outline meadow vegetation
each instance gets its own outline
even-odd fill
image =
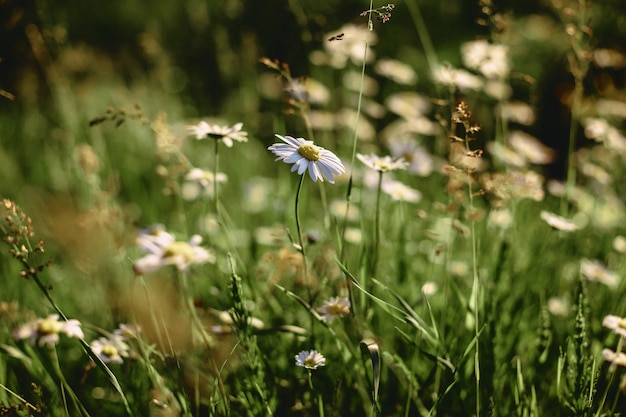
[[[91,13],[82,2],[69,8],[36,2],[4,6],[13,18],[3,21],[6,38],[0,63],[0,248],[0,415],[31,416],[617,416],[626,413],[626,306],[623,301],[626,287],[626,173],[624,13],[615,1],[553,0],[543,2],[453,1],[408,1],[394,4],[359,1],[291,1],[278,2],[190,0],[178,3],[107,2]]]

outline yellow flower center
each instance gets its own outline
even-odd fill
[[[389,162],[384,160],[380,160],[376,162],[375,161],[374,166],[375,168],[380,171],[387,171],[391,169],[392,168],[392,164]]]
[[[60,333],[64,326],[56,320],[51,318],[46,318],[41,321],[38,326],[38,333],[41,335],[45,335],[56,334]]]
[[[182,256],[188,260],[193,259],[195,254],[191,245],[187,242],[177,241],[168,246],[163,253],[162,258],[168,258],[176,256]]]
[[[317,363],[314,357],[307,357],[303,362],[303,363],[305,366],[306,367],[314,367],[318,364]]]
[[[102,347],[102,354],[108,357],[116,357],[118,354],[118,350],[111,344],[107,344]]]
[[[346,306],[341,304],[332,304],[328,306],[328,311],[331,315],[336,316],[343,316],[349,313],[349,307]]]
[[[304,143],[306,144],[301,145],[297,150],[300,155],[306,159],[310,161],[317,161],[320,159],[321,155],[320,151],[318,147],[312,144]]]
[[[617,324],[618,327],[624,329],[626,329],[626,320],[625,318],[621,318]]]

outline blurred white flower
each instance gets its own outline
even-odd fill
[[[532,107],[525,102],[517,101],[508,101],[510,102],[503,103],[500,108],[500,112],[504,118],[512,122],[527,126],[532,125],[535,121],[535,113]]]
[[[114,335],[110,338],[105,337],[101,337],[98,339],[91,342],[90,346],[93,352],[105,363],[116,363],[120,364],[123,363],[123,357],[128,357],[130,348],[124,341],[122,338]]]
[[[300,176],[308,171],[310,178],[315,182],[319,179],[322,183],[325,177],[330,183],[334,183],[334,176],[340,175],[345,172],[345,168],[339,158],[333,153],[321,147],[315,145],[312,141],[308,141],[302,138],[296,138],[289,136],[283,136],[276,134],[275,136],[284,142],[271,145],[268,149],[278,157],[274,161],[281,160],[288,164],[293,164],[291,172],[297,171]]]
[[[241,130],[243,126],[243,123],[238,123],[232,126],[209,125],[206,121],[202,121],[196,125],[187,126],[189,133],[195,136],[199,140],[210,138],[223,142],[227,147],[233,147],[233,141],[242,142],[247,142],[247,132]]]
[[[407,119],[411,119],[424,116],[431,110],[431,100],[428,98],[418,93],[410,91],[405,91],[392,94],[386,98],[385,104],[389,109],[389,110],[398,115]]]
[[[492,44],[485,40],[477,40],[465,43],[461,46],[462,58],[464,63],[467,67],[478,71],[487,78],[497,78],[501,79],[507,77],[510,71],[509,56],[509,47],[499,44]]]
[[[403,158],[399,158],[394,161],[391,156],[387,156],[381,157],[374,154],[366,155],[361,154],[357,153],[357,158],[367,166],[375,171],[384,172],[396,170],[405,170],[408,164]]]
[[[435,83],[450,87],[457,87],[460,91],[475,90],[480,89],[484,84],[483,80],[479,77],[461,69],[456,69],[448,65],[441,65],[433,71],[432,77]]]
[[[290,81],[287,85],[285,89],[293,99],[301,103],[318,104],[324,104],[328,102],[330,98],[330,93],[327,87],[319,81],[307,77],[305,78],[297,78]]]
[[[297,366],[304,367],[311,370],[314,370],[321,366],[325,366],[326,360],[324,356],[315,350],[311,350],[309,351],[303,351],[299,352],[299,354],[295,356],[295,363]]]
[[[626,338],[626,319],[615,315],[608,315],[604,317],[602,324],[605,327],[612,330],[615,333],[625,338]]]
[[[233,327],[234,321],[230,312],[226,311],[219,311],[215,313],[222,324],[220,325],[215,325],[211,327],[211,332],[218,334],[226,334],[231,333],[234,331]],[[265,325],[263,321],[258,318],[250,316],[247,321],[250,326],[256,329],[263,329]]]
[[[404,139],[392,140],[389,145],[391,155],[395,158],[403,158],[407,163],[407,171],[422,177],[427,177],[433,172],[435,163],[431,154],[414,140],[406,136]]]
[[[174,265],[181,271],[187,271],[192,264],[214,263],[216,259],[214,253],[198,245],[202,242],[202,238],[198,235],[192,236],[189,242],[180,241],[176,241],[174,236],[164,231],[160,225],[152,228],[141,230],[136,240],[139,247],[148,254],[133,263],[133,268],[136,274],[141,275],[155,271],[167,265]]]
[[[324,51],[316,51],[310,55],[310,61],[316,65],[326,64],[336,68],[345,68],[349,60],[356,65],[362,65],[364,57],[367,62],[372,62],[375,57],[374,50],[370,47],[377,42],[377,38],[376,33],[368,30],[367,26],[351,24],[347,24],[334,31],[325,35],[327,40],[340,33],[344,35],[339,39],[332,41],[326,41],[324,44]]]
[[[329,206],[329,210],[332,215],[337,218],[341,219],[345,219],[350,222],[354,222],[359,220],[360,216],[360,210],[356,204],[352,203],[348,206],[348,205],[345,199],[332,200]]]
[[[351,305],[349,299],[345,297],[333,297],[328,300],[324,301],[323,305],[317,308],[317,311],[322,314],[322,317],[326,322],[331,323],[334,319],[343,317],[350,313],[350,309]]]
[[[548,305],[547,307],[549,312],[554,315],[563,317],[567,316],[570,310],[569,304],[565,299],[557,297],[552,297],[548,299]]]
[[[618,366],[626,367],[626,353],[622,352],[617,353],[609,349],[603,349],[602,353],[605,360],[611,363],[609,369],[614,372],[616,368]]]
[[[581,273],[587,280],[604,284],[612,288],[616,288],[619,284],[620,279],[617,274],[608,270],[606,266],[599,261],[595,260],[583,259],[581,260],[580,269]]]
[[[619,235],[614,238],[613,243],[613,247],[617,252],[621,253],[625,253],[626,251],[626,237]]]
[[[531,163],[536,164],[547,164],[553,161],[555,154],[553,150],[543,144],[537,139],[529,134],[518,130],[515,130],[509,133],[508,141],[511,147]]]
[[[575,231],[580,229],[580,226],[573,221],[560,216],[553,213],[548,212],[544,210],[540,214],[540,218],[550,225],[552,227],[558,230],[569,232]]]
[[[597,118],[587,118],[582,121],[584,128],[585,135],[589,138],[602,143],[609,149],[622,153],[626,152],[626,137],[616,128],[610,124],[605,119]]]
[[[496,226],[502,229],[506,229],[510,227],[513,223],[513,217],[512,212],[508,209],[504,208],[502,209],[494,209],[489,212],[488,219],[488,224]]]
[[[388,78],[399,84],[407,85],[411,86],[416,84],[417,79],[417,75],[413,68],[403,62],[393,59],[379,59],[374,67],[374,71],[378,74]]]
[[[39,346],[43,346],[52,347],[58,343],[60,338],[59,335],[64,334],[69,337],[83,339],[84,335],[82,331],[80,321],[74,319],[59,321],[59,314],[52,314],[45,318],[39,318],[32,322],[21,326],[14,330],[13,335],[17,340],[29,339],[29,344],[34,345],[36,341]]]
[[[527,160],[519,153],[509,146],[505,145],[495,141],[489,141],[486,145],[487,151],[493,156],[498,159],[503,163],[511,167],[521,168],[527,166]]]
[[[438,286],[435,282],[429,281],[425,283],[421,286],[421,291],[424,296],[429,297],[435,294],[438,290]]]
[[[181,191],[184,199],[189,200],[193,200],[199,197],[203,193],[212,198],[214,191],[214,173],[210,171],[197,168],[192,168],[185,176]],[[219,172],[217,174],[217,182],[222,183],[226,182],[228,178],[226,174]]]
[[[382,191],[391,197],[392,200],[397,201],[402,201],[414,203],[421,201],[422,195],[419,191],[410,187],[399,181],[391,180],[384,180],[381,186]]]

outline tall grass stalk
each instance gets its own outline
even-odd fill
[[[341,262],[345,264],[346,263],[345,254],[345,250],[347,243],[345,235],[348,223],[348,214],[352,196],[353,182],[353,174],[357,151],[358,137],[359,127],[363,97],[363,93],[365,80],[365,73],[367,56],[367,52],[369,44],[368,38],[364,39],[364,46],[361,70],[355,122],[354,127],[354,134],[351,153],[350,164],[350,173],[346,195],[346,211],[344,215],[343,226],[341,235],[342,239],[340,258]],[[368,19],[368,31],[372,33],[373,29],[372,11],[373,9],[373,0],[370,0]]]

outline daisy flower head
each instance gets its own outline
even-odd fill
[[[345,173],[345,168],[341,161],[334,153],[316,145],[311,141],[306,140],[302,138],[295,138],[291,136],[283,136],[276,134],[275,136],[284,142],[271,145],[268,149],[278,157],[274,161],[282,160],[288,164],[293,164],[291,172],[297,171],[300,176],[307,170],[310,177],[315,183],[319,179],[322,183],[326,178],[330,183],[334,183],[334,177]]]
[[[401,169],[404,170],[408,165],[407,161],[403,157],[393,160],[391,156],[380,157],[374,154],[365,155],[358,153],[357,158],[367,166],[370,168],[380,172],[384,172]]]
[[[324,356],[315,350],[308,351],[302,351],[298,353],[295,357],[295,365],[306,368],[312,370],[314,370],[321,366],[325,366],[326,359]]]
[[[242,142],[247,142],[247,132],[242,131],[243,123],[238,123],[232,126],[211,125],[204,121],[202,121],[196,125],[192,125],[187,127],[189,133],[194,136],[199,140],[209,138],[221,141],[228,147],[233,147],[233,141]]]
[[[604,317],[602,324],[605,327],[611,329],[615,333],[622,336],[622,337],[626,338],[626,319],[615,315],[608,315]]]
[[[114,336],[110,338],[102,337],[91,342],[90,346],[93,352],[105,363],[116,363],[120,364],[123,363],[123,357],[127,357],[129,354],[129,347],[120,336]]]
[[[59,321],[59,314],[52,314],[45,318],[39,318],[16,329],[13,333],[14,338],[21,340],[24,339],[29,339],[30,344],[34,345],[36,341],[39,346],[43,346],[52,347],[58,343],[60,339],[60,334],[62,333],[69,337],[82,339],[84,335],[81,328],[81,323],[77,320],[73,319],[64,321]]]
[[[626,367],[626,354],[622,352],[615,352],[609,349],[604,348],[602,352],[603,356],[605,360],[611,363],[609,369],[614,372],[616,368],[618,366]]]
[[[189,242],[181,241],[176,241],[174,236],[168,233],[158,226],[157,228],[142,230],[137,239],[137,243],[142,250],[148,253],[133,264],[134,271],[139,275],[155,271],[167,265],[174,265],[181,271],[186,272],[192,264],[214,263],[216,259],[214,253],[198,245],[202,242],[201,236],[197,235],[192,236]]]
[[[580,270],[582,274],[587,280],[604,284],[612,288],[616,288],[619,284],[620,278],[617,274],[607,269],[608,268],[599,261],[587,259],[581,259]]]
[[[335,318],[339,318],[343,317],[348,314],[349,314],[351,305],[349,299],[345,297],[333,297],[326,301],[325,301],[323,305],[317,308],[317,311],[322,314],[322,317],[326,322],[331,323]]]
[[[382,191],[390,196],[392,200],[397,201],[403,201],[407,202],[416,203],[420,201],[423,195],[417,190],[410,187],[399,181],[392,180],[388,180],[382,182]]]

